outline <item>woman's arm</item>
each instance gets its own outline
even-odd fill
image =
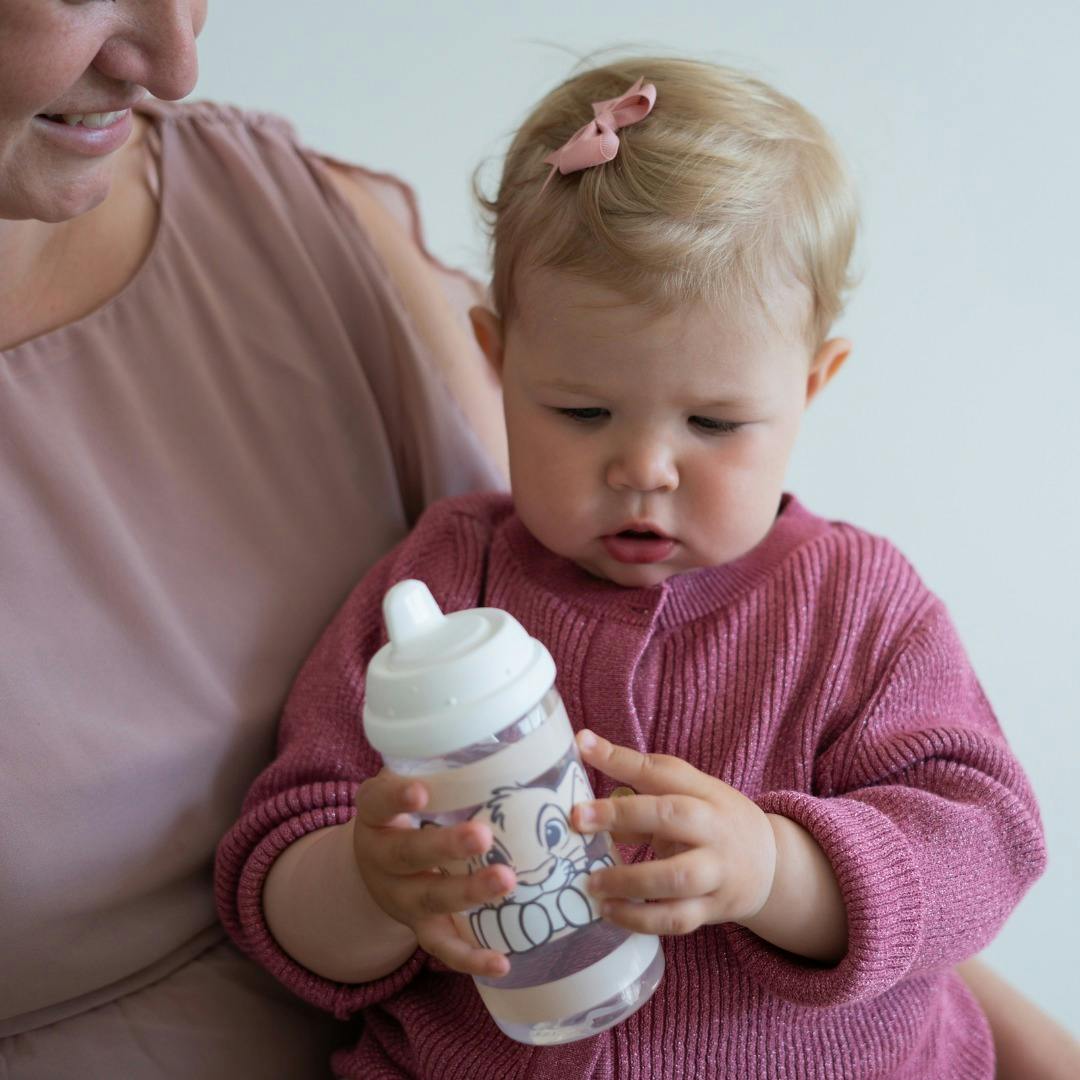
[[[997,1060],[996,1080],[1073,1080],[1080,1075],[1080,1042],[1054,1020],[976,957],[958,965],[958,971],[986,1013],[992,1031]]]
[[[467,329],[465,322],[458,318],[443,291],[434,268],[405,229],[366,187],[356,172],[328,161],[329,176],[356,214],[395,283],[415,328],[451,393],[486,450],[504,475],[508,475],[507,450],[499,383]]]

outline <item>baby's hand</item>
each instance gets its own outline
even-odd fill
[[[601,912],[607,920],[632,930],[663,935],[686,934],[705,924],[746,920],[759,912],[771,893],[777,850],[773,830],[764,812],[755,803],[730,786],[671,755],[644,755],[630,748],[615,745],[587,730],[578,733],[578,745],[584,760],[612,778],[633,788],[638,794],[577,804],[572,813],[573,826],[585,834],[609,830],[618,843],[651,843],[657,859],[608,869],[590,875],[589,892],[602,901]]]
[[[427,789],[418,781],[397,776],[385,770],[362,784],[357,794],[353,836],[354,857],[369,893],[387,915],[410,928],[424,950],[453,969],[466,974],[496,977],[507,974],[510,964],[501,953],[473,946],[459,935],[450,913],[464,911],[511,891],[517,883],[511,867],[497,864],[473,875],[449,875],[437,870],[440,865],[466,859],[485,851],[493,844],[490,829],[481,823],[465,822],[452,827],[415,829],[409,815],[422,810],[428,799]]]

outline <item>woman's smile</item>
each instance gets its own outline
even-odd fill
[[[34,130],[55,148],[87,157],[104,156],[113,153],[125,144],[132,133],[134,126],[132,109],[127,108],[123,110],[91,113],[40,114],[34,118]]]

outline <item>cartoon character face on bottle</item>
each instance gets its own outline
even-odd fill
[[[569,815],[574,803],[593,797],[581,765],[571,758],[555,786],[502,786],[493,791],[490,799],[470,816],[490,826],[494,841],[489,851],[468,861],[469,874],[500,861],[511,866],[517,874],[518,886],[508,896],[470,912],[470,927],[481,946],[506,953],[523,953],[599,919],[599,908],[584,887],[590,872],[615,863],[608,854],[590,860],[585,837],[570,826]]]

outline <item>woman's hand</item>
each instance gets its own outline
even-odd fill
[[[776,862],[776,844],[769,818],[755,803],[729,785],[670,755],[644,755],[630,748],[615,745],[586,730],[578,733],[578,746],[584,760],[618,782],[632,787],[637,794],[577,804],[571,820],[580,833],[611,832],[618,843],[651,843],[657,859],[592,873],[588,888],[602,903],[602,913],[609,921],[635,931],[665,935],[690,933],[704,924],[747,921],[763,910],[772,888]]]
[[[364,882],[373,900],[388,916],[412,930],[422,948],[454,970],[471,975],[495,977],[507,974],[510,962],[500,952],[475,947],[460,937],[451,915],[490,901],[513,890],[517,880],[510,866],[495,865],[473,875],[448,875],[437,868],[484,852],[493,844],[490,828],[478,822],[466,822],[450,827],[415,829],[410,816],[426,806],[428,795],[423,783],[383,771],[360,786],[356,800],[357,815],[353,820],[353,854]]]

